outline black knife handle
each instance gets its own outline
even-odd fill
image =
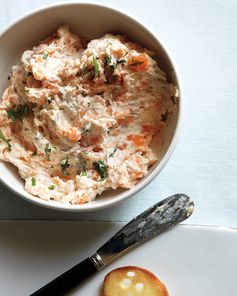
[[[88,258],[76,265],[41,288],[32,294],[30,295],[33,296],[58,296],[65,295],[65,293],[72,289],[94,274],[98,271],[94,264],[93,263],[90,258]]]

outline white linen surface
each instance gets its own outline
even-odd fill
[[[130,199],[113,208],[100,211],[96,213],[66,213],[49,210],[29,204],[0,185],[0,219],[76,219],[126,221],[161,199],[178,192],[182,192],[192,196],[196,204],[195,214],[186,223],[217,225],[233,227],[237,227],[237,38],[237,1],[206,0],[192,0],[161,0],[137,1],[133,0],[119,1],[112,0],[100,2],[120,8],[134,15],[152,28],[166,45],[176,62],[180,73],[184,91],[184,108],[181,137],[174,154],[162,172],[150,185]],[[1,30],[21,15],[33,9],[56,2],[68,2],[64,1],[40,0],[35,1],[27,0],[0,0],[0,7],[1,14],[0,23]]]

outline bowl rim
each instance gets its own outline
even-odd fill
[[[87,1],[79,2],[69,1],[71,2],[57,3],[41,6],[21,15],[17,19],[10,22],[4,29],[0,31],[0,38],[15,26],[29,17],[38,13],[59,7],[78,5],[78,6],[85,5],[93,6],[108,9],[125,16],[149,32],[152,36],[159,44],[161,48],[167,56],[174,71],[177,85],[179,90],[179,110],[177,118],[177,122],[173,136],[168,148],[160,162],[149,175],[144,177],[144,179],[140,183],[120,194],[120,196],[116,198],[106,200],[99,204],[88,203],[81,205],[71,205],[42,200],[36,196],[31,196],[29,193],[23,194],[11,186],[9,182],[0,176],[0,183],[1,183],[12,192],[29,202],[42,207],[55,210],[69,212],[87,212],[104,209],[116,205],[125,200],[133,196],[147,186],[163,169],[173,153],[180,135],[182,114],[183,114],[183,89],[180,80],[180,73],[177,68],[177,66],[170,52],[164,44],[163,40],[155,33],[151,27],[134,15],[123,10],[124,9],[119,8],[114,5],[102,4],[98,2],[93,2]]]

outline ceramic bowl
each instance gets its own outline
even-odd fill
[[[163,44],[157,36],[140,21],[117,9],[97,4],[83,3],[65,3],[67,4],[52,5],[29,13],[10,25],[0,36],[0,93],[2,94],[8,83],[7,78],[12,66],[18,62],[23,51],[31,48],[39,42],[52,34],[61,25],[68,24],[73,32],[88,39],[92,39],[97,38],[108,32],[117,32],[126,34],[131,41],[135,41],[141,44],[145,47],[156,52],[156,58],[160,66],[167,74],[168,81],[176,84],[181,95],[180,85],[177,75],[177,71],[173,61]],[[168,160],[174,149],[179,131],[181,108],[181,97],[179,97],[179,103],[174,114],[170,118],[168,122],[168,126],[165,131],[164,143],[159,151],[159,161],[149,169],[149,173],[133,188],[129,190],[111,190],[103,194],[90,203],[79,205],[66,205],[58,203],[54,201],[44,201],[26,192],[24,188],[24,182],[17,173],[17,169],[10,164],[6,163],[0,162],[0,181],[12,191],[26,200],[38,205],[65,211],[88,211],[102,209],[114,205],[131,196],[146,186],[157,176]]]

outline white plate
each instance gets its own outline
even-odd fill
[[[147,268],[157,275],[167,286],[171,296],[237,296],[237,286],[236,282],[237,274],[237,230],[217,227],[207,227],[182,225],[142,245],[121,258],[96,275],[78,289],[70,293],[71,296],[99,296],[99,291],[105,275],[115,267],[129,265],[135,265]],[[41,286],[76,263],[90,254],[123,225],[122,223],[78,222],[31,222],[0,222],[0,279],[1,295],[10,296],[22,296],[28,295]]]

